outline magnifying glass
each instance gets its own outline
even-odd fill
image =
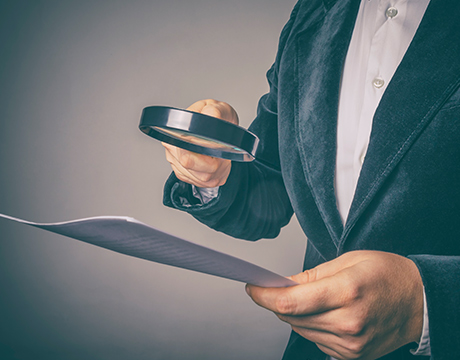
[[[139,127],[142,132],[160,141],[194,152],[210,156],[242,162],[254,161],[259,140],[256,135],[245,129],[232,123],[217,118],[192,111],[163,106],[151,106],[143,109]]]

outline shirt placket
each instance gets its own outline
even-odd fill
[[[387,60],[387,51],[393,51],[392,46],[394,45],[399,52],[399,38],[392,36],[397,30],[398,25],[395,20],[396,16],[402,17],[400,8],[404,6],[405,1],[392,1],[380,1],[375,4],[377,7],[375,15],[375,29],[373,34],[369,53],[365,83],[364,84],[364,92],[363,105],[361,111],[356,145],[354,155],[354,174],[356,179],[358,178],[365,159],[372,127],[372,120],[373,116],[393,74],[388,70],[397,66]],[[391,59],[395,57],[388,56]]]

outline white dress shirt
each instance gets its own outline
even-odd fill
[[[346,59],[342,79],[338,112],[337,145],[336,180],[335,184],[337,203],[343,222],[345,222],[368,146],[372,125],[373,116],[382,96],[405,53],[416,31],[430,0],[362,0]]]
[[[345,223],[368,147],[372,125],[373,116],[384,93],[413,38],[430,0],[362,0],[345,62],[340,91],[337,132],[337,151],[335,181],[336,201],[343,222]],[[411,352],[415,355],[430,355],[430,347],[426,298],[424,292],[424,324],[423,333],[417,350]]]

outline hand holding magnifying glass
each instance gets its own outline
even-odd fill
[[[234,109],[226,103],[213,100],[203,100],[195,103],[186,110],[181,110],[167,107],[153,106],[144,109],[139,127],[144,133],[161,141],[166,149],[166,156],[172,167],[177,177],[181,180],[199,187],[211,187],[220,186],[225,183],[230,172],[231,160],[238,161],[250,161],[254,160],[259,139],[253,134],[238,126],[238,117]]]

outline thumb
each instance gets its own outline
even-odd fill
[[[224,119],[224,115],[219,107],[215,104],[207,104],[202,108],[201,113],[210,116],[215,117],[220,119]]]
[[[239,122],[237,113],[229,104],[224,102],[211,99],[207,99],[205,100],[201,100],[191,105],[187,110],[198,112],[203,114],[221,119],[238,125]]]
[[[298,282],[300,284],[308,283],[320,280],[334,275],[341,271],[358,263],[365,260],[368,252],[364,251],[353,251],[344,254],[332,260],[319,265],[314,268],[306,270],[304,272],[291,276],[291,280]]]

